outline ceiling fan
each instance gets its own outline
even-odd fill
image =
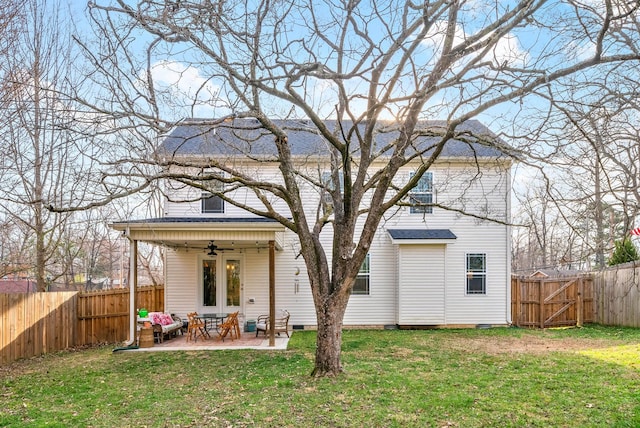
[[[213,256],[217,255],[216,250],[221,251],[229,250],[233,250],[233,248],[221,248],[216,245],[215,244],[213,240],[211,240],[209,244],[206,248],[208,251],[207,255],[212,256]]]

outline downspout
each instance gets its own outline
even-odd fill
[[[137,315],[136,311],[137,289],[137,241],[132,239],[131,240],[129,227],[124,232],[124,236],[129,240],[130,248],[130,258],[129,262],[130,266],[129,273],[129,286],[130,290],[129,309],[129,338],[124,343],[124,347],[114,349],[113,352],[129,349],[137,349],[138,345],[135,345],[137,333]]]
[[[506,256],[507,260],[506,270],[506,283],[507,289],[505,295],[506,295],[505,315],[507,325],[512,326],[513,322],[512,318],[513,314],[511,308],[512,308],[511,301],[513,297],[511,294],[512,287],[511,278],[512,254],[512,239],[511,232],[512,234],[511,217],[511,201],[512,189],[511,182],[512,178],[510,164],[507,173],[507,178],[506,182],[507,188],[507,197],[506,201],[507,209],[507,229],[505,239],[505,247],[507,252]]]

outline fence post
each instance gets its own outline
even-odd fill
[[[520,327],[521,311],[522,313],[521,302],[521,278],[519,275],[516,279],[516,289],[514,290],[515,298],[515,304],[513,317],[515,321],[516,326]]]
[[[583,297],[584,281],[582,276],[578,277],[577,291],[576,314],[576,327],[583,327]]]
[[[539,301],[539,325],[541,329],[545,329],[545,301],[544,303],[545,297],[543,291],[543,279],[539,279],[538,283]]]

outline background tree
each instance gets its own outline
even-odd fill
[[[0,96],[0,106],[4,106],[9,100],[9,96],[12,92],[11,81],[5,78],[5,74],[9,72],[10,68],[4,60],[8,58],[17,44],[20,33],[24,31],[25,27],[24,11],[22,7],[22,2],[12,1],[7,1],[3,6],[0,16],[0,34],[2,34],[2,38],[0,38],[0,67]]]
[[[510,150],[486,135],[474,135],[460,125],[484,113],[492,126],[517,123],[524,106],[548,104],[548,98],[566,95],[555,87],[577,88],[624,61],[637,60],[637,3],[586,5],[571,1],[473,2],[396,2],[258,1],[254,3],[182,1],[104,1],[90,4],[94,28],[99,37],[97,45],[79,40],[96,70],[91,73],[92,97],[82,99],[109,151],[100,156],[104,163],[100,190],[86,207],[97,206],[148,188],[154,180],[172,178],[193,186],[207,189],[256,214],[276,219],[298,235],[318,318],[315,375],[332,375],[341,371],[340,354],[342,321],[351,289],[375,233],[386,212],[406,202],[406,195],[437,159],[445,144],[455,138]],[[185,116],[218,117],[210,122],[213,127],[226,117],[254,117],[265,132],[272,134],[281,176],[270,182],[256,182],[249,171],[223,164],[215,159],[199,159],[191,165],[180,165],[169,156],[153,159],[158,137]],[[287,143],[287,129],[279,127],[273,118],[303,118],[327,141],[331,175],[329,183],[310,170],[297,169]],[[308,185],[331,196],[333,211],[308,214],[300,189]],[[489,213],[467,201],[454,201],[445,208],[505,223],[507,213]],[[391,120],[400,135],[387,147],[376,146],[376,129],[384,119]],[[228,197],[227,190],[245,187],[257,194],[264,206],[250,207]],[[413,178],[398,187],[395,177],[401,167],[417,159],[421,162]],[[413,144],[416,138],[427,135],[437,139],[433,146],[421,152]],[[206,175],[188,174],[189,167],[219,171]],[[535,150],[528,145],[512,152],[521,158]],[[329,233],[333,238],[330,248],[324,248],[319,235]],[[438,126],[424,127],[423,119],[444,119]],[[279,202],[289,208],[292,219],[275,208]],[[325,124],[327,118],[338,119],[338,127],[330,130]],[[210,184],[222,181],[228,185],[222,192]],[[63,200],[61,206],[77,206],[71,200]],[[599,65],[599,75],[589,71]]]
[[[556,124],[541,140],[556,148],[544,162],[539,161],[537,165],[544,165],[549,174],[533,177],[540,191],[541,198],[557,208],[546,212],[540,209],[528,210],[529,216],[537,227],[545,229],[545,223],[552,221],[547,213],[561,213],[560,228],[545,233],[555,233],[566,246],[570,243],[575,247],[571,250],[575,261],[581,263],[584,269],[603,268],[617,238],[626,235],[637,220],[640,204],[638,192],[638,167],[640,132],[638,125],[638,81],[634,74],[620,72],[607,75],[602,81],[595,81],[563,100],[552,100],[555,110],[549,120]],[[531,206],[531,195],[522,190],[520,198],[524,207]],[[554,267],[558,267],[558,261],[547,261]],[[567,239],[575,235],[575,240]]]
[[[0,67],[3,78],[0,117],[0,180],[3,186],[0,196],[0,218],[9,231],[1,252],[5,274],[36,279],[38,291],[47,291],[52,283],[62,283],[65,288],[83,288],[89,277],[111,277],[113,272],[106,272],[100,260],[114,250],[105,244],[111,239],[106,220],[97,209],[92,212],[54,212],[47,209],[52,205],[61,205],[63,199],[80,203],[87,193],[93,193],[91,175],[100,171],[93,167],[100,152],[94,145],[95,128],[87,128],[86,123],[94,120],[79,110],[77,98],[83,64],[72,40],[74,11],[63,3],[55,0],[30,0],[23,2],[10,2],[21,26],[11,27],[12,43],[9,49],[3,32],[0,54],[4,54]]]
[[[47,210],[47,204],[58,202],[60,194],[67,193],[67,197],[77,198],[79,194],[73,189],[79,182],[72,168],[80,153],[72,135],[65,131],[73,120],[72,109],[62,92],[66,86],[71,85],[71,38],[63,32],[71,23],[62,19],[63,9],[59,3],[40,0],[29,0],[20,4],[20,10],[25,24],[16,35],[16,40],[4,63],[5,99],[0,121],[2,125],[0,164],[0,178],[3,183],[3,191],[0,195],[0,208],[6,217],[19,224],[22,229],[28,231],[31,248],[28,265],[36,280],[38,291],[46,291],[52,275],[55,253],[70,219],[71,213],[54,213]]]
[[[608,261],[608,265],[612,266],[624,263],[635,261],[640,259],[636,248],[631,241],[630,237],[626,237],[621,240],[616,241],[614,249],[612,254]]]

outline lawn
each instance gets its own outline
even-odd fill
[[[295,332],[286,351],[207,351],[139,353],[113,352],[111,347],[71,351],[22,361],[0,368],[1,390],[0,426],[167,427],[481,427],[489,426],[538,427],[640,427],[640,329],[612,328],[590,326],[586,328],[538,331],[510,328],[471,330],[353,330],[344,332],[343,358],[345,374],[339,378],[311,379],[315,336],[313,332]]]

